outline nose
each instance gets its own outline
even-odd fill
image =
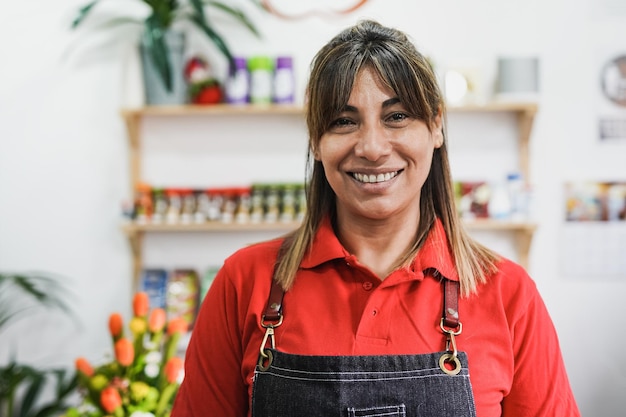
[[[376,161],[385,156],[389,155],[392,147],[388,131],[384,127],[377,123],[371,124],[364,124],[360,126],[358,140],[354,149],[356,156],[372,161]]]

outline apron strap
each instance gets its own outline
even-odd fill
[[[263,321],[281,322],[282,317],[282,304],[284,293],[282,286],[274,279],[272,279],[272,283],[268,300],[263,316]]]
[[[460,323],[459,319],[458,306],[459,286],[459,282],[448,279],[444,277],[443,282],[444,289],[443,293],[444,309],[442,316],[444,326],[454,329],[458,328]]]
[[[459,282],[442,277],[443,285],[443,311],[442,315],[443,325],[449,328],[454,329],[458,328],[460,323],[458,310]],[[268,300],[263,317],[263,321],[279,322],[282,318],[282,307],[284,292],[282,286],[273,278]],[[435,277],[441,276],[436,270],[434,274]]]

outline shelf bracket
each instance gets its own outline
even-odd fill
[[[127,231],[127,234],[131,248],[132,254],[132,277],[133,293],[137,290],[139,286],[139,282],[142,266],[142,258],[143,254],[142,252],[144,232],[135,230]]]
[[[529,146],[531,133],[534,121],[536,111],[535,107],[522,110],[518,114],[519,140],[519,154],[520,168],[526,182],[530,182]]]
[[[136,111],[129,110],[122,113],[126,124],[128,138],[130,145],[130,153],[129,157],[130,165],[130,178],[131,182],[130,186],[131,194],[133,193],[137,184],[140,180],[141,168],[141,160],[140,156],[141,148],[140,134],[141,124],[141,114]]]
[[[517,230],[516,235],[518,258],[519,262],[524,268],[528,270],[529,266],[529,253],[532,240],[534,233],[534,229],[525,229]]]

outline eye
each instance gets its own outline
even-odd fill
[[[339,117],[330,123],[328,130],[333,131],[341,131],[349,129],[357,124],[352,119],[345,117]]]
[[[394,122],[401,122],[407,120],[409,117],[409,115],[405,113],[401,112],[394,112],[387,117],[387,121]]]

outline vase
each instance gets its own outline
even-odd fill
[[[140,46],[145,95],[147,105],[179,105],[187,103],[187,87],[184,75],[184,60],[185,38],[184,33],[176,31],[169,30],[165,32],[164,37],[168,52],[167,57],[170,65],[172,80],[172,87],[169,92],[164,81],[157,70],[148,50],[145,45],[145,41],[143,37]]]

